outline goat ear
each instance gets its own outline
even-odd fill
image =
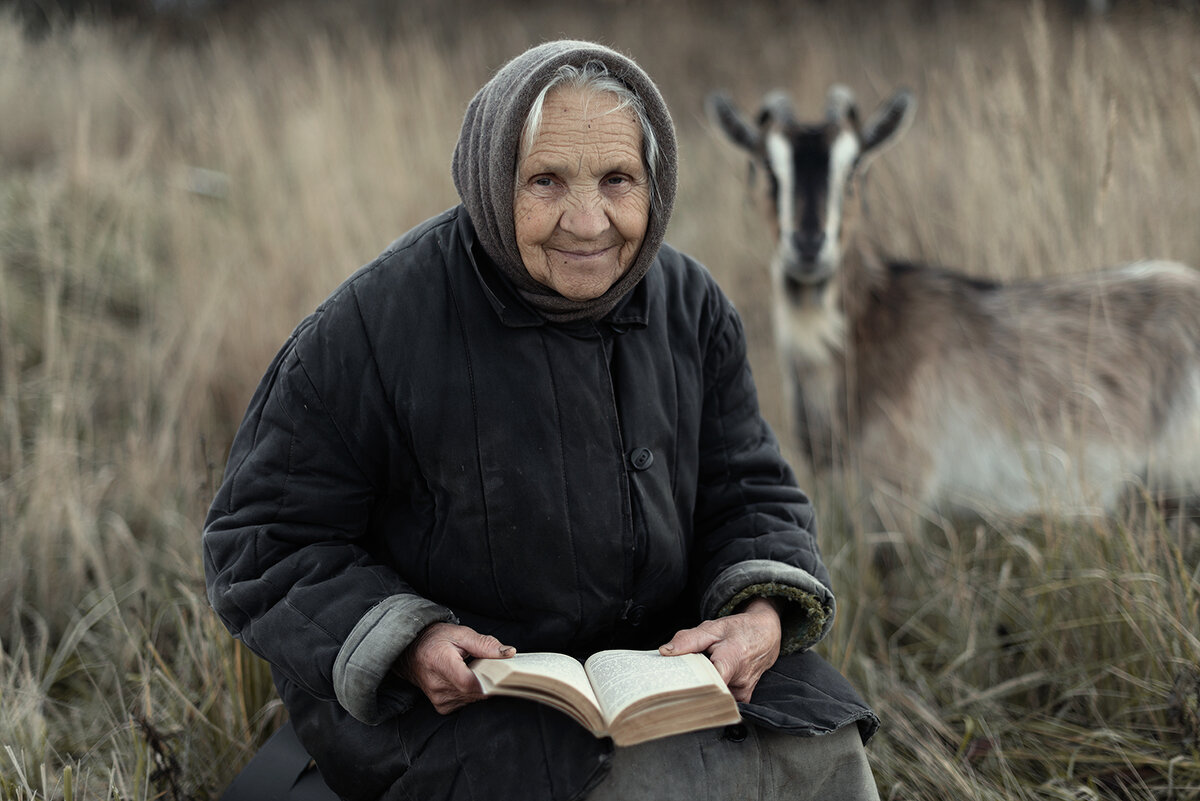
[[[909,126],[915,113],[916,98],[909,90],[901,89],[878,107],[862,130],[861,139],[861,153],[864,155],[898,138]]]
[[[761,139],[758,129],[745,118],[725,93],[713,92],[708,95],[705,101],[705,107],[709,117],[733,143],[753,153],[758,151]]]

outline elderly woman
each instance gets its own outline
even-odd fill
[[[813,512],[759,412],[739,317],[703,266],[662,243],[675,197],[677,161],[673,123],[657,88],[635,62],[600,45],[565,40],[534,47],[503,67],[470,103],[452,162],[461,205],[415,227],[351,277],[293,332],[261,382],[237,436],[203,536],[210,602],[232,632],[268,661],[297,733],[331,787],[346,799],[877,798],[862,746],[878,722],[844,679],[810,649],[834,622],[834,598],[815,542]],[[706,652],[739,701],[743,723],[618,749],[547,706],[517,699],[484,698],[467,662],[528,649],[585,655],[610,647],[659,648],[663,654]]]

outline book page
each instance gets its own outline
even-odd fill
[[[586,727],[598,733],[603,727],[600,717],[600,707],[583,667],[575,658],[557,653],[530,652],[516,654],[508,659],[478,659],[471,662],[470,669],[477,675],[484,693],[518,696],[547,703],[572,715]]]
[[[627,706],[649,696],[704,685],[725,686],[706,654],[687,654],[675,656],[662,656],[656,651],[627,651],[617,650],[597,653],[587,660],[586,669],[606,720],[612,720]]]
[[[559,653],[530,652],[532,653],[518,653],[507,659],[495,661],[506,662],[513,669],[528,673],[536,673],[572,685],[588,696],[592,695],[589,681],[581,663],[575,658]]]

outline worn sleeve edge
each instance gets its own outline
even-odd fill
[[[740,562],[723,570],[705,592],[701,604],[703,618],[710,619],[730,615],[744,602],[754,597],[772,597],[786,602],[781,614],[783,655],[810,648],[823,639],[831,630],[836,612],[836,600],[831,590],[804,569],[772,560],[759,559]]]
[[[424,628],[436,622],[457,622],[456,616],[447,608],[414,594],[399,594],[387,598],[373,607],[360,619],[338,652],[332,675],[335,694],[340,704],[355,718],[372,726],[404,711],[412,704],[396,694],[384,692],[385,683],[396,681],[391,675],[391,668],[399,656]]]

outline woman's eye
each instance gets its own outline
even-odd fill
[[[549,187],[553,185],[553,179],[547,176],[537,176],[531,182],[534,186],[543,187]]]

